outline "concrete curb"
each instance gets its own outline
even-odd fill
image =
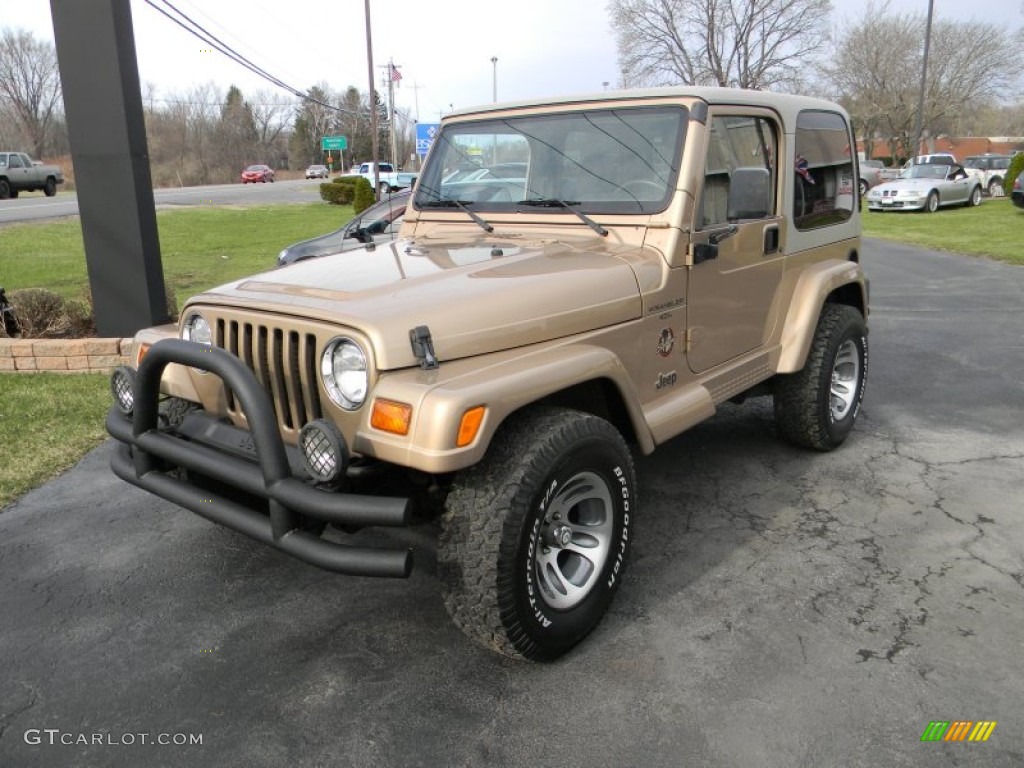
[[[127,364],[132,342],[132,338],[42,339],[20,339],[0,338],[0,372],[14,372],[109,373],[116,365]]]

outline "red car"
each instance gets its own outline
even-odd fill
[[[265,183],[266,181],[274,182],[274,171],[267,165],[258,164],[252,165],[244,169],[241,173],[241,180],[243,184],[261,182]]]

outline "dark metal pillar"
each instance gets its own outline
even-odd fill
[[[98,331],[101,336],[131,336],[141,328],[168,322],[165,292],[129,0],[50,0],[77,191],[83,239]]]

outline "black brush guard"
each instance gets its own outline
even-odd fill
[[[410,500],[332,492],[311,486],[293,475],[271,402],[251,370],[241,360],[222,349],[177,339],[165,339],[154,344],[143,358],[135,378],[133,415],[127,418],[114,405],[107,416],[106,429],[120,443],[111,460],[112,471],[121,479],[315,566],[342,574],[385,577],[409,577],[412,564],[412,551],[348,546],[319,538],[300,529],[301,515],[325,522],[356,526],[405,526],[410,522]],[[211,372],[220,377],[240,401],[254,446],[257,463],[159,430],[159,386],[163,371],[171,362]],[[177,478],[164,470],[167,465],[179,466],[268,501],[269,515]]]

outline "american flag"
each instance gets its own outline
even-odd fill
[[[402,76],[398,69],[393,63],[389,63],[390,74],[390,78],[392,82],[401,82]]]
[[[813,185],[815,183],[810,173],[808,161],[801,155],[797,155],[795,159],[795,170],[804,180]]]

